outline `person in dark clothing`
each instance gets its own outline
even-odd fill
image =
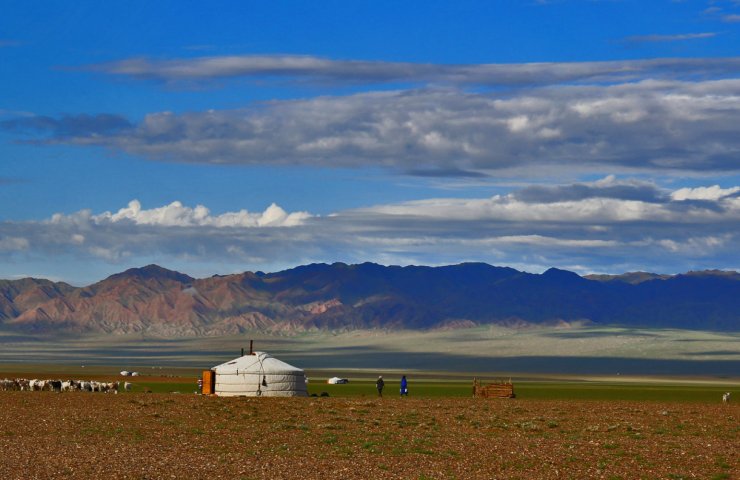
[[[403,396],[408,396],[408,383],[405,375],[403,375],[401,380],[400,387],[400,395]]]
[[[378,393],[379,396],[382,397],[382,391],[384,387],[384,381],[382,377],[383,376],[379,376],[377,381],[376,382],[376,386]]]

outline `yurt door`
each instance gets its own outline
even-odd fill
[[[202,389],[201,393],[205,395],[211,394],[215,394],[215,379],[216,375],[214,371],[210,370],[202,371]]]

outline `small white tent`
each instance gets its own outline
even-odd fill
[[[255,352],[240,357],[212,368],[215,373],[215,386],[214,393],[219,396],[280,396],[284,397],[299,396],[308,396],[304,371],[279,360],[264,352]]]

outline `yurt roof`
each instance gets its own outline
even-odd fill
[[[252,372],[262,374],[262,373],[271,374],[303,374],[303,370],[286,363],[273,357],[265,352],[253,352],[255,353],[242,356],[211,368],[218,374],[232,374]]]

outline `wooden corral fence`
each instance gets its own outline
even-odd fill
[[[484,385],[476,378],[474,378],[473,385],[473,397],[490,398],[515,398],[515,396],[513,384],[510,379],[508,382],[502,381]]]

